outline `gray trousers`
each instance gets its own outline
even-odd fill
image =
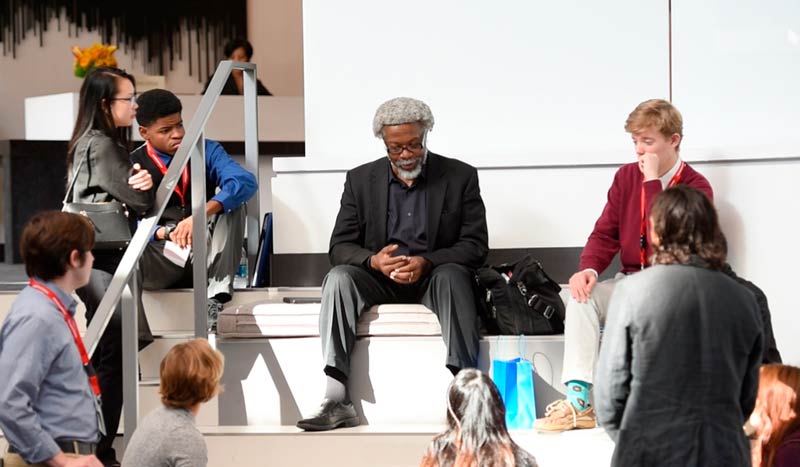
[[[233,277],[238,267],[244,242],[245,208],[243,205],[229,213],[219,213],[209,218],[207,241],[208,298],[212,298],[222,294],[227,294],[227,299],[233,296]],[[150,242],[145,250],[140,261],[143,277],[142,285],[145,290],[157,290],[178,287],[192,287],[192,266],[193,256],[191,256],[185,267],[179,267],[164,256],[164,240]]]
[[[341,265],[334,267],[323,280],[320,320],[320,332],[324,357],[327,367],[335,368],[346,376],[350,375],[350,356],[356,337],[356,325],[360,315],[374,305],[389,303],[421,303],[437,314],[442,330],[442,335],[447,351],[446,366],[457,368],[474,368],[477,364],[479,345],[479,323],[474,292],[474,273],[467,268],[457,264],[444,264],[435,268],[427,278],[415,284],[405,285],[399,284],[382,275],[363,266]]]

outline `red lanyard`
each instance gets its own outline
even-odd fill
[[[181,176],[181,181],[180,188],[177,183],[174,190],[179,197],[181,202],[181,206],[186,206],[185,198],[185,194],[188,188],[189,180],[188,167],[184,167]],[[165,175],[167,171],[167,167],[159,156],[149,142],[146,142],[146,150],[147,154],[163,175]]]
[[[47,287],[31,278],[29,282],[29,285],[49,298],[54,303],[61,313],[66,322],[78,349],[84,369],[87,373],[91,387],[95,396],[100,397],[100,388],[97,376],[94,371],[82,340],[79,333],[76,322],[67,310],[59,298]]]
[[[640,241],[640,265],[641,269],[645,268],[647,249],[647,224],[648,220],[645,214],[646,210],[645,201],[645,196],[644,181],[641,188],[640,208],[641,216]],[[686,165],[682,160],[677,172],[673,176],[667,185],[667,189],[677,184],[680,180],[683,171]]]

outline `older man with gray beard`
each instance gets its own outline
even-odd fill
[[[429,152],[425,142],[434,122],[430,108],[419,100],[401,97],[384,102],[377,110],[373,122],[373,133],[385,143],[387,156],[355,168],[347,173],[340,209],[330,241],[329,258],[334,266],[323,281],[320,327],[327,380],[325,398],[319,409],[311,416],[298,422],[297,427],[310,431],[321,431],[359,424],[359,418],[350,400],[347,385],[350,369],[350,354],[356,338],[356,323],[361,313],[374,305],[388,303],[422,303],[438,315],[447,351],[446,367],[455,375],[461,368],[476,367],[479,344],[479,323],[473,291],[474,271],[484,263],[488,250],[488,238],[484,207],[475,168],[465,163]]]

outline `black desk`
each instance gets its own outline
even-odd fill
[[[6,264],[20,263],[19,240],[23,226],[35,212],[50,209],[60,209],[66,189],[66,163],[67,141],[47,141],[3,140],[0,144],[0,164],[3,174],[3,192],[2,199],[4,214],[3,220],[5,232],[4,260]]]

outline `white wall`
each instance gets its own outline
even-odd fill
[[[87,47],[101,40],[100,35],[96,31],[92,33],[82,31],[78,37],[68,35],[65,21],[62,17],[62,31],[57,31],[57,23],[54,18],[48,26],[49,30],[44,35],[44,47],[39,47],[39,38],[30,35],[17,47],[17,58],[13,59],[10,54],[5,56],[0,55],[0,100],[2,107],[0,114],[0,139],[24,139],[24,125],[23,110],[25,97],[68,92],[77,92],[83,81],[73,75],[73,56],[71,52],[72,46]],[[188,76],[188,60],[175,63],[174,69],[166,75],[166,87],[177,93],[200,93],[204,83],[198,82],[197,76]],[[140,54],[138,59],[120,49],[115,53],[119,66],[126,69],[134,75],[144,73]]]
[[[646,97],[669,97],[669,73],[668,10],[666,1],[615,0],[611,2],[506,0],[502,2],[405,0],[402,8],[367,0],[307,0],[303,3],[306,86],[306,159],[279,165],[288,169],[344,168],[369,160],[378,144],[371,139],[370,124],[375,107],[395,96],[413,96],[424,100],[435,110],[437,139],[453,148],[451,153],[477,165],[512,166],[519,165],[618,162],[627,141],[615,137],[627,112]]]
[[[254,48],[253,62],[258,64],[260,79],[272,94],[283,96],[303,96],[304,88],[303,66],[302,7],[302,0],[247,0],[248,18],[248,37]]]

